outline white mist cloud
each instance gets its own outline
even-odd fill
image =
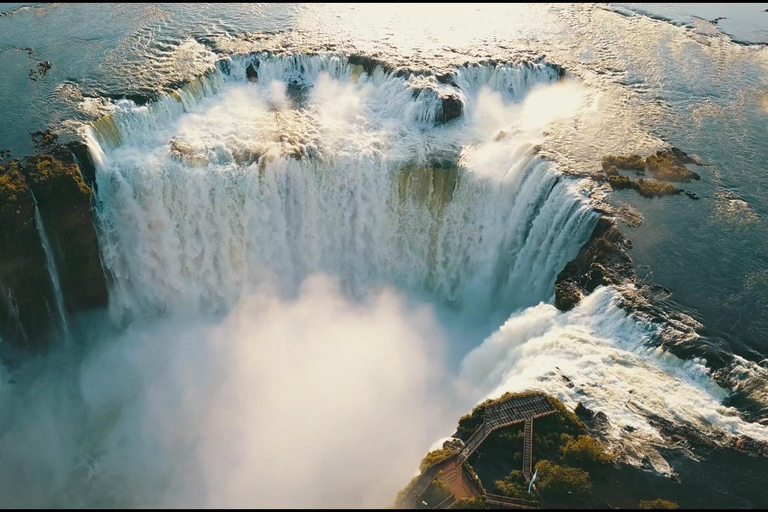
[[[448,410],[443,371],[443,335],[429,307],[411,307],[393,289],[384,289],[361,303],[344,298],[336,281],[324,275],[307,278],[297,298],[285,301],[265,289],[242,301],[232,313],[218,321],[174,320],[133,328],[117,339],[100,343],[79,365],[54,365],[48,360],[43,374],[18,375],[19,384],[0,387],[0,506],[104,506],[331,507],[388,506],[410,477],[427,448],[454,422],[459,411]]]

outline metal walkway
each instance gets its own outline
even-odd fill
[[[409,495],[412,509],[423,493],[434,479],[441,468],[458,463],[460,467],[492,432],[498,429],[525,421],[525,436],[523,452],[523,470],[526,480],[530,479],[532,464],[533,426],[533,419],[549,415],[557,411],[544,394],[535,392],[521,395],[516,395],[501,399],[485,407],[483,422],[467,441],[458,453],[433,466],[423,473],[412,489]]]

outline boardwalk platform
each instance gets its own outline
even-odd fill
[[[456,454],[428,469],[419,479],[413,487],[410,494],[410,503],[412,508],[419,502],[418,500],[437,475],[441,469],[445,475],[451,474],[452,482],[459,481],[454,473],[458,471],[462,473],[461,481],[465,481],[463,464],[494,430],[525,421],[524,433],[523,462],[522,470],[526,480],[530,480],[532,468],[533,420],[558,412],[544,394],[536,392],[522,394],[514,395],[496,401],[486,406],[484,410],[484,419],[482,423],[466,442],[461,450]],[[462,496],[454,495],[454,500],[462,497],[474,487],[479,490],[474,491],[474,495],[480,491],[478,487],[473,485],[458,491]],[[505,505],[512,505],[511,501],[507,500]],[[442,508],[446,507],[446,503],[441,503]]]

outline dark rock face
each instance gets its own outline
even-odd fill
[[[376,59],[370,56],[354,54],[347,57],[348,63],[352,65],[358,65],[362,66],[364,71],[369,75],[372,75],[374,70],[377,66],[381,66],[386,71],[392,71],[388,66]]]
[[[0,335],[3,341],[20,348],[34,349],[45,332],[51,329],[54,325],[49,306],[53,305],[53,292],[48,274],[45,254],[37,231],[33,199],[22,170],[22,166],[17,160],[5,166],[0,166],[0,257]]]
[[[555,287],[555,306],[562,311],[569,310],[581,301],[582,293],[591,293],[597,286],[615,284],[635,280],[635,273],[632,260],[626,252],[631,246],[630,240],[620,232],[614,221],[607,217],[601,217],[596,226],[590,238],[580,251],[577,257],[566,265],[564,269],[558,275]]]
[[[443,124],[461,116],[463,109],[463,103],[460,97],[455,94],[444,94],[439,97],[441,101],[441,107],[438,111],[435,118],[436,124]]]
[[[0,225],[0,279],[2,283],[0,298],[0,326],[4,340],[17,347],[32,349],[44,348],[43,336],[54,324],[52,314],[54,299],[46,258],[36,223],[33,196],[37,199],[40,216],[56,260],[65,308],[69,314],[107,305],[107,287],[99,255],[98,244],[91,213],[92,190],[84,181],[71,153],[62,146],[54,146],[51,152],[27,158],[26,166],[13,162],[0,170],[0,209],[3,221]]]
[[[83,180],[76,164],[71,158],[59,160],[50,155],[45,154],[29,158],[27,168],[28,182],[37,199],[44,224],[53,245],[61,249],[57,257],[62,289],[67,309],[71,312],[105,306],[107,301],[107,290],[98,247],[98,243],[91,212],[91,202],[92,190]]]
[[[252,82],[258,82],[258,73],[255,68],[253,62],[246,67],[246,75],[249,81]]]

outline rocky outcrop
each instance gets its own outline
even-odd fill
[[[456,118],[460,117],[463,111],[463,103],[461,99],[458,95],[451,93],[446,94],[441,94],[439,97],[441,104],[440,108],[436,114],[435,119],[435,124],[444,124]]]
[[[107,301],[107,289],[91,212],[92,190],[84,181],[76,164],[68,151],[63,150],[58,159],[49,153],[28,158],[27,169],[28,183],[38,202],[38,206],[49,237],[53,246],[59,249],[56,255],[65,304],[68,311],[73,312],[105,306]]]
[[[25,166],[20,162],[13,162],[0,171],[0,209],[3,221],[0,227],[0,280],[2,284],[0,303],[0,329],[4,340],[17,347],[36,349],[44,347],[44,334],[54,323],[51,312],[55,306],[46,257],[36,223],[34,199],[37,200],[39,213],[55,259],[66,311],[70,314],[89,309],[105,306],[107,301],[107,287],[101,263],[91,211],[92,190],[85,182],[71,153],[63,145],[48,145],[48,153],[28,157]]]
[[[4,166],[0,165],[0,247],[0,336],[3,342],[22,349],[34,349],[38,347],[44,334],[54,326],[51,310],[53,306],[53,292],[46,268],[46,258],[36,226],[34,201],[22,171],[22,164],[17,160]]]
[[[632,260],[627,253],[631,245],[630,240],[620,232],[613,219],[603,216],[598,222],[590,238],[580,251],[576,258],[567,264],[565,268],[558,275],[555,286],[555,306],[562,311],[566,311],[578,304],[584,293],[590,293],[600,285],[618,284],[635,280],[635,272]]]
[[[608,174],[607,180],[613,189],[623,189],[628,188],[633,189],[645,197],[660,197],[666,195],[676,195],[684,191],[668,183],[643,179],[635,181],[626,176],[615,174]],[[616,167],[612,167],[608,172],[609,173]]]

